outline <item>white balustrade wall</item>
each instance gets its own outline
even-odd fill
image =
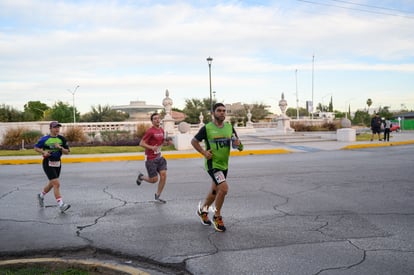
[[[124,121],[122,122],[95,122],[75,123],[76,127],[81,127],[85,134],[98,133],[104,131],[128,131],[132,133],[137,132],[137,126],[141,124],[151,125],[150,121]],[[43,134],[49,134],[49,121],[38,121],[36,122],[6,122],[0,123],[0,144],[2,143],[3,137],[8,129],[14,129],[19,127],[28,129],[29,130],[35,130],[39,131]],[[277,128],[277,122],[260,122],[258,123],[250,123],[248,127],[235,127],[238,133],[250,133],[255,131],[255,129],[262,128]],[[320,125],[327,121],[326,120],[320,119],[316,119],[312,120],[309,119],[305,120],[292,120],[293,123],[298,122],[313,125],[319,124]],[[191,124],[190,127],[189,134],[195,135],[200,128],[200,124]],[[62,125],[61,133],[64,135],[66,128],[73,127],[74,123],[61,123]],[[179,133],[177,125],[175,125],[173,131],[170,135],[173,136]]]
[[[76,123],[75,127],[81,127],[85,134],[99,133],[105,131],[128,131],[134,134],[137,130],[138,125],[145,124],[151,127],[151,123],[146,121],[136,122],[126,121],[124,122],[94,122]],[[0,144],[2,143],[4,136],[8,129],[24,128],[28,130],[35,130],[40,132],[45,135],[49,133],[49,122],[43,121],[37,122],[14,122],[0,123]],[[73,123],[62,123],[61,134],[64,135],[67,128],[75,126],[74,125]],[[201,126],[198,124],[191,125],[189,133],[195,135]],[[177,125],[175,125],[172,135],[174,135],[178,133]]]

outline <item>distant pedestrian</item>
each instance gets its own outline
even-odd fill
[[[166,159],[162,156],[161,151],[161,147],[164,145],[168,145],[172,144],[171,138],[165,138],[165,134],[164,129],[161,128],[160,123],[160,115],[157,113],[153,113],[151,116],[152,127],[147,130],[141,140],[139,145],[145,148],[145,153],[146,159],[145,164],[148,176],[144,176],[140,171],[136,181],[137,185],[139,185],[144,181],[148,182],[153,184],[158,182],[158,187],[154,197],[156,202],[162,203],[166,203],[166,201],[160,198],[162,192],[166,183],[167,173],[167,163]]]
[[[53,188],[55,198],[57,202],[60,211],[63,212],[70,208],[69,204],[64,203],[60,191],[60,183],[59,178],[61,170],[61,158],[62,154],[69,154],[70,150],[66,140],[63,136],[59,134],[61,125],[56,121],[52,121],[49,126],[50,130],[50,134],[44,136],[35,144],[34,149],[36,152],[41,153],[43,157],[42,166],[45,173],[49,181],[44,187],[43,189],[37,196],[40,207],[44,207],[44,198],[47,193]]]
[[[381,129],[381,125],[382,123],[381,118],[380,118],[378,113],[375,113],[375,115],[371,120],[371,131],[372,129],[371,141],[373,141],[375,133],[376,134],[378,135],[378,140],[381,141],[382,141],[381,136],[380,138]]]
[[[243,146],[238,137],[233,127],[230,123],[224,122],[226,115],[226,111],[225,106],[221,103],[216,103],[213,108],[213,112],[214,120],[200,128],[199,132],[195,135],[191,142],[193,147],[205,158],[205,167],[212,180],[211,187],[203,203],[200,202],[196,212],[204,225],[214,225],[216,231],[222,232],[226,230],[221,214],[221,210],[228,191],[227,175],[228,171],[228,164],[231,147],[236,148],[240,151],[243,150]],[[215,213],[211,222],[208,217],[208,209],[215,201]],[[205,146],[205,150],[199,143],[204,140]]]
[[[389,141],[390,135],[390,130],[392,126],[392,125],[391,121],[387,118],[384,122],[384,141]]]

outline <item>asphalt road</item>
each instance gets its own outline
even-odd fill
[[[0,166],[0,255],[2,259],[44,255],[64,257],[82,257],[102,259],[131,265],[153,274],[400,274],[414,274],[414,182],[412,172],[414,165],[414,145],[388,147],[271,155],[232,157],[228,180],[230,188],[222,213],[227,230],[224,234],[215,232],[213,227],[202,226],[194,212],[199,201],[203,199],[210,185],[201,159],[168,160],[168,181],[162,197],[167,200],[166,206],[152,202],[156,186],[144,183],[139,187],[134,183],[138,169],[144,170],[144,163],[140,161],[65,164],[62,171],[62,193],[65,200],[73,206],[64,214],[58,213],[52,193],[46,197],[47,208],[41,209],[37,206],[36,196],[46,181],[40,165],[24,165]]]

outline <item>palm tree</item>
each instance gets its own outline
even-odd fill
[[[99,104],[99,105],[95,106],[91,106],[91,111],[87,113],[82,116],[82,121],[89,122],[97,122],[116,121],[123,121],[129,116],[125,113],[114,110],[108,105],[103,106]]]
[[[372,104],[372,101],[369,97],[366,103],[368,106],[368,112],[369,114],[369,109]]]

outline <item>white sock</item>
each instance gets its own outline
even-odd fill
[[[59,206],[62,206],[64,204],[62,198],[58,198],[60,199],[57,199],[57,202]]]

